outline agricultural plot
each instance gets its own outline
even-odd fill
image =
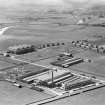
[[[10,66],[10,68],[16,65],[9,63],[2,61],[0,61],[0,71],[2,71],[9,68]]]
[[[0,84],[0,98],[1,96],[0,100],[0,104],[5,105],[21,105],[21,104],[25,105],[25,104],[40,100],[40,99],[44,99],[50,97],[51,97],[51,95],[40,93],[34,90],[30,89],[29,89],[25,87],[21,89],[18,88],[12,85],[10,84],[12,83],[4,82],[1,81]]]

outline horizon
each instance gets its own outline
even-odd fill
[[[62,8],[63,6],[64,8],[68,7],[73,9],[78,8],[87,8],[91,7],[95,5],[101,5],[99,4],[104,5],[105,1],[105,0],[99,0],[101,1],[93,0],[21,0],[23,1],[19,0],[0,0],[1,4],[0,2],[0,7],[5,7],[10,8],[15,7],[19,8],[17,7],[22,7],[24,5],[30,6],[31,5],[36,6],[37,5],[44,6],[48,7],[46,6],[53,6],[57,7],[58,6]]]

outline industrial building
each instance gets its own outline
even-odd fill
[[[26,80],[28,77],[32,77],[33,78],[36,75],[41,73],[44,73],[49,71],[49,69],[44,69],[39,71],[33,71],[33,72],[30,72],[23,75],[23,76],[19,76],[17,79],[18,80],[26,83],[31,83],[31,81],[28,82],[28,81],[26,81]],[[33,80],[33,79],[32,80]]]
[[[52,65],[62,67],[66,67],[64,68],[71,66],[72,66],[79,63],[83,62],[83,59],[81,58],[67,57],[69,58],[65,57],[67,58],[63,58],[63,59],[52,62],[51,63]]]
[[[35,45],[28,45],[24,44],[22,45],[12,46],[8,48],[8,52],[7,50],[8,53],[17,54],[19,55],[31,52],[36,51],[35,47],[33,46]]]
[[[84,88],[88,89],[88,87],[92,87],[93,85],[95,88],[97,81],[95,79],[84,77],[86,76],[76,75],[67,70],[55,70],[43,69],[45,70],[30,73],[22,77],[21,78],[22,81],[26,83],[29,83],[33,86],[30,88],[41,92],[45,90],[49,91],[54,92],[54,94],[60,95],[64,94],[62,92],[64,92],[64,93],[68,91],[68,92],[71,91],[77,90],[80,89],[84,89]],[[50,90],[50,89],[54,89],[55,90]],[[61,93],[58,92],[60,92],[61,90]]]
[[[31,83],[38,84],[49,87],[52,86],[53,83],[57,83],[57,81],[61,81],[61,80],[66,78],[66,79],[70,77],[72,75],[69,71],[55,70],[53,71],[46,69],[44,71],[40,72],[29,73],[32,75],[29,75],[21,77],[21,80],[25,82],[26,83]]]
[[[68,62],[66,62],[60,66],[62,66],[62,67],[66,68],[70,66],[72,66],[76,64],[78,64],[84,61],[83,60],[82,58],[76,58]]]
[[[84,80],[86,81],[82,81],[75,83],[71,84],[67,83],[69,84],[64,84],[63,87],[63,89],[67,91],[68,90],[79,88],[93,84],[92,85],[96,84],[95,83],[95,82],[91,80]]]

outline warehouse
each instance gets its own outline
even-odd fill
[[[29,79],[27,78],[32,77],[36,75],[41,73],[48,72],[50,70],[48,69],[44,69],[39,71],[35,71],[28,73],[24,74],[24,75],[17,78],[19,81],[27,82],[26,79]]]
[[[72,84],[65,84],[64,90],[67,90],[65,91],[69,90],[79,88],[89,85],[94,84],[96,83],[91,80],[86,80],[84,81]]]
[[[77,64],[83,62],[83,59],[82,58],[79,58],[75,59],[61,65],[61,66],[66,68],[67,67]]]
[[[50,63],[53,65],[63,67],[68,67],[73,65],[76,64],[83,62],[83,59],[81,58],[70,58],[68,59],[59,61],[61,60],[58,61],[52,62]]]
[[[57,85],[57,82],[59,82],[65,79],[71,78],[70,77],[74,74],[72,74],[68,71],[62,70],[64,71],[60,70],[57,70],[51,71],[52,70],[45,72],[39,72],[36,76],[36,73],[31,74],[33,73],[30,74],[32,75],[29,75],[21,80],[25,82],[26,83],[30,83],[28,84],[33,83],[35,85],[42,85],[47,87],[51,87],[54,86],[55,82]]]
[[[22,44],[24,45],[20,45],[9,47],[7,52],[9,53],[16,54],[20,55],[23,54],[31,52],[36,51],[35,46],[34,45],[30,45]]]
[[[33,75],[34,76],[30,76],[24,79],[25,81],[29,82],[33,80],[35,81],[33,82],[37,81],[38,82],[43,81],[45,83],[46,81],[47,84],[51,84],[52,82],[52,72],[50,71],[44,74],[39,74],[39,76]],[[58,80],[56,79],[61,78],[68,75],[70,75],[72,74],[68,71],[63,71],[59,70],[57,71],[53,71],[53,81]]]

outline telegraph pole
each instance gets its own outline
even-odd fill
[[[54,82],[54,74],[52,70],[52,85]]]

